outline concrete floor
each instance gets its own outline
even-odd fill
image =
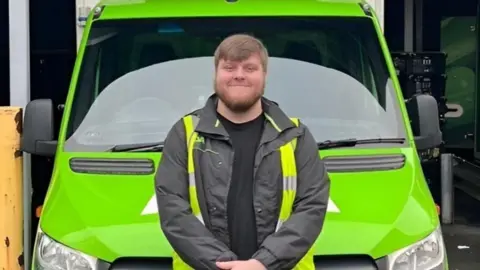
[[[449,270],[480,270],[480,202],[474,199],[468,195],[457,189],[455,191],[455,222],[451,225],[443,225],[442,228],[447,249],[447,254],[449,262]]]
[[[444,234],[444,238],[447,248],[447,254],[449,262],[449,270],[473,270],[480,269],[480,227],[476,226],[458,225],[444,225],[442,229]]]

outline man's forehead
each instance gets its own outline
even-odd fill
[[[220,59],[220,62],[223,62],[227,64],[236,64],[234,65],[243,64],[261,64],[261,58],[255,55],[252,55],[247,58],[240,59],[232,57],[227,57]]]

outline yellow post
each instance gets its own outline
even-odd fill
[[[22,125],[22,108],[16,107],[0,107],[0,270],[19,270],[23,269],[23,263],[21,258],[23,251],[23,185],[22,181],[23,177],[23,160],[20,150],[20,137]]]

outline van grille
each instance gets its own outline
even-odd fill
[[[374,171],[378,171],[393,170],[402,168],[405,164],[405,156],[401,154],[396,154],[394,155],[380,155],[358,156],[346,156],[327,157],[323,159],[325,163],[328,172],[333,172],[337,173],[342,172],[355,172]]]
[[[314,261],[315,261],[316,269],[329,270],[343,270],[347,269],[352,270],[387,270],[387,262],[385,257],[375,260],[367,256],[352,256],[336,255],[334,256],[315,256]],[[107,266],[106,264],[99,268],[99,270],[171,270],[171,259],[148,259],[126,258],[122,258]]]
[[[119,159],[97,158],[99,159],[91,158],[71,158],[70,161],[70,166],[71,170],[78,173],[93,174],[105,174],[128,175],[146,175],[154,173],[154,164],[152,160],[148,159]]]

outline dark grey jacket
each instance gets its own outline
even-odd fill
[[[316,142],[306,126],[296,127],[275,103],[263,98],[264,110],[280,128],[280,133],[267,121],[255,159],[255,169],[254,206],[256,210],[259,249],[253,257],[261,262],[269,269],[291,269],[306,253],[316,240],[322,228],[327,207],[330,184],[325,167],[319,156]],[[201,117],[195,130],[205,138],[204,149],[194,149],[197,188],[199,200],[206,227],[192,214],[189,202],[187,166],[187,149],[185,141],[185,130],[182,120],[178,121],[170,131],[166,139],[162,159],[155,178],[156,193],[162,230],[170,243],[182,259],[195,269],[217,269],[215,262],[235,260],[236,256],[229,248],[226,198],[230,183],[233,159],[233,150],[229,142],[229,136],[222,126],[216,126],[216,96],[212,94],[204,108],[192,113]],[[297,194],[292,215],[283,225],[279,231],[275,232],[280,209],[282,182],[279,147],[294,138],[298,137],[296,152],[297,170]]]

